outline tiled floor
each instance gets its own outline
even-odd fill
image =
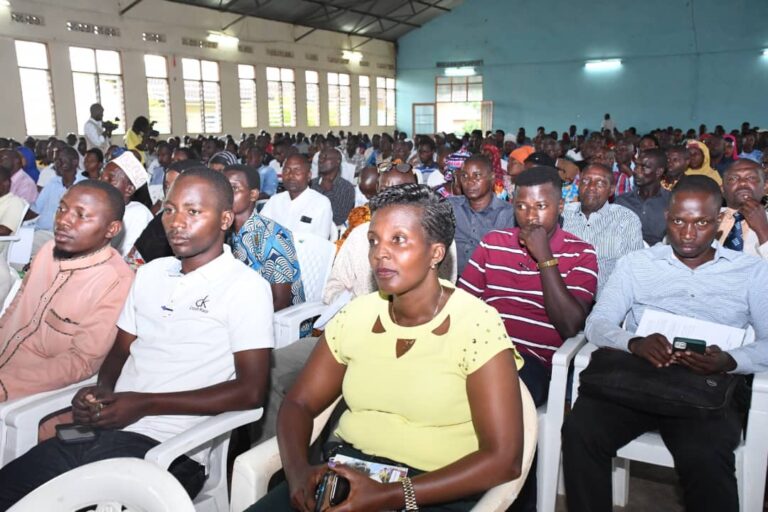
[[[615,512],[683,512],[682,491],[677,482],[677,477],[673,469],[639,463],[632,463],[630,471],[629,500],[627,507],[623,508],[615,507]],[[564,499],[561,495],[558,500],[556,512],[567,512]]]

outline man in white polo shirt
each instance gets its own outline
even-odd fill
[[[309,188],[310,176],[310,165],[306,158],[302,155],[295,154],[288,157],[283,164],[283,184],[286,190],[273,196],[265,205],[260,214],[271,219],[294,233],[301,232],[309,232],[323,238],[330,238],[334,229],[332,209],[329,199],[322,194]]]
[[[98,460],[120,457],[143,457],[149,449],[203,421],[207,415],[261,406],[267,389],[270,350],[273,345],[271,288],[265,280],[233,257],[223,241],[233,221],[233,192],[225,176],[206,169],[191,170],[177,178],[166,199],[162,222],[175,257],[160,258],[140,267],[118,322],[116,341],[100,370],[97,385],[80,390],[73,400],[73,416],[77,424],[95,429],[96,440],[70,445],[56,438],[42,443],[0,470],[0,510],[5,510],[43,483],[71,469]],[[198,493],[206,477],[202,466],[186,456],[178,458],[169,469],[193,498]]]

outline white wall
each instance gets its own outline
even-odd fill
[[[359,127],[358,74],[371,76],[371,122],[376,123],[375,76],[394,76],[396,50],[393,43],[373,39],[358,48],[370,66],[330,63],[329,57],[341,58],[341,51],[364,42],[364,38],[318,30],[295,43],[295,39],[310,29],[304,27],[254,18],[246,18],[231,27],[227,32],[240,38],[240,44],[251,46],[254,53],[244,53],[230,48],[204,49],[181,45],[182,37],[205,40],[208,30],[220,30],[239,16],[160,0],[145,0],[121,17],[119,11],[129,4],[129,0],[10,0],[11,7],[0,7],[0,67],[5,74],[0,81],[0,96],[3,100],[0,134],[22,140],[26,133],[20,83],[13,40],[18,39],[47,43],[50,60],[57,134],[82,131],[76,120],[73,86],[68,51],[69,46],[119,50],[122,56],[126,119],[122,121],[129,123],[138,115],[147,115],[147,96],[143,57],[146,52],[168,56],[170,85],[172,132],[180,135],[186,133],[186,126],[181,65],[181,57],[203,58],[220,62],[223,132],[237,136],[241,131],[252,132],[259,130],[315,133],[329,130],[326,71],[346,72],[352,75],[352,126],[332,128],[368,132],[380,131],[380,126]],[[266,70],[267,65],[293,68],[296,72],[297,126],[293,128],[272,128],[268,126]],[[256,65],[258,128],[241,129],[237,70],[237,63]],[[307,69],[319,71],[321,83],[321,127],[306,127],[306,90],[303,71]],[[120,28],[120,37],[111,37],[67,31],[67,21],[85,22]],[[43,16],[44,26],[21,24],[11,20],[11,11]],[[151,43],[142,41],[142,32],[162,33],[166,36],[166,43]],[[293,51],[294,58],[274,57],[267,54],[267,49]],[[308,53],[318,55],[317,62],[306,59]]]

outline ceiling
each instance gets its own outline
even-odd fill
[[[243,16],[250,16],[308,27],[312,31],[319,29],[372,38],[393,41],[457,6],[463,0],[168,0],[173,2],[204,7]],[[309,32],[299,37],[297,41],[309,34]]]

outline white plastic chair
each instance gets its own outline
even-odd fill
[[[50,510],[61,512],[73,512],[83,508],[98,504],[97,512],[119,512],[126,506],[126,512],[194,512],[195,508],[183,487],[171,474],[144,460],[132,458],[114,458],[85,465],[63,474],[41,486],[11,507],[10,512],[36,512]]]
[[[329,277],[335,254],[335,246],[332,242],[311,234],[303,233],[294,233],[294,242],[301,273],[301,279],[306,299],[304,303],[291,306],[279,311],[274,314],[274,323],[275,349],[283,348],[298,340],[300,336],[300,325],[306,320],[322,314],[326,306],[322,303],[322,292]]]
[[[20,456],[37,443],[38,439],[38,425],[41,419],[52,412],[68,407],[72,401],[52,401],[64,391],[73,393],[82,387],[95,384],[96,380],[95,376],[89,379],[71,385],[63,389],[44,392],[13,400],[0,404],[0,467]],[[60,403],[61,407],[56,408]]]
[[[768,371],[754,375],[752,389],[751,404],[745,436],[735,451],[735,463],[741,512],[753,512],[762,510],[768,462],[768,439],[765,434],[768,430]],[[674,468],[674,460],[658,432],[646,432],[617,451],[617,455],[613,460],[613,501],[616,506],[625,507],[628,500],[629,488],[629,466],[631,460]],[[575,358],[573,382],[573,404],[577,399],[580,373],[588,366],[592,353],[599,348],[591,343],[587,343]],[[745,338],[745,344],[754,340],[754,332],[750,327]]]
[[[206,419],[194,427],[164,442],[147,452],[145,459],[154,463],[166,470],[176,458],[185,454],[191,456],[198,454],[206,454],[207,479],[202,489],[194,500],[195,510],[199,512],[225,512],[228,508],[226,461],[231,431],[241,426],[258,421],[263,413],[263,408],[249,410],[226,412]],[[69,406],[74,395],[81,386],[73,386],[61,390],[48,393],[17,408],[6,416],[7,439],[6,446],[13,446],[14,452],[4,459],[5,463],[26,452],[37,443],[37,427],[40,419],[51,413]]]
[[[575,336],[566,340],[553,356],[552,363],[552,370],[547,403],[537,409],[539,434],[537,470],[537,511],[542,512],[554,512],[560,479],[561,453],[561,428],[564,420],[566,395],[569,369],[571,362],[586,342],[585,334],[581,332]]]
[[[232,483],[231,512],[240,512],[257,501],[266,494],[270,478],[282,467],[276,436],[236,457],[233,470]],[[503,512],[513,503],[522,488],[531,465],[536,447],[537,431],[536,410],[528,390],[521,381],[521,394],[523,406],[524,442],[521,476],[514,480],[495,487],[488,491],[472,510],[476,512]],[[322,431],[338,401],[337,400],[314,420],[311,442],[315,441]]]

